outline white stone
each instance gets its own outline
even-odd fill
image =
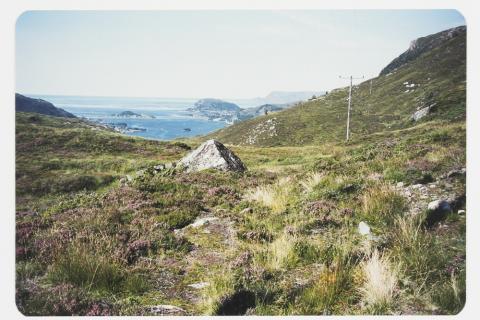
[[[370,234],[370,228],[366,222],[361,221],[358,226],[358,232],[362,235],[366,235]]]
[[[210,285],[210,283],[206,282],[201,282],[197,283],[194,283],[187,286],[197,289],[201,289],[206,287]]]

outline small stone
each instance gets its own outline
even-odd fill
[[[404,186],[404,182],[398,182],[396,185],[396,187],[400,188]]]
[[[244,215],[245,214],[252,213],[253,211],[253,209],[249,207],[247,208],[246,208],[241,211],[240,210],[240,214]]]
[[[458,215],[463,215],[467,212],[465,210],[458,210]]]
[[[132,176],[128,175],[126,175],[126,178],[128,182],[131,182],[133,180]]]
[[[358,226],[358,230],[361,235],[366,235],[370,234],[370,228],[368,224],[362,221],[361,221]]]
[[[154,165],[154,169],[160,171],[165,169],[165,165],[164,164],[160,164],[155,166]]]
[[[176,163],[174,162],[170,162],[172,163],[168,163],[164,165],[164,168],[167,169],[171,169],[176,167]]]

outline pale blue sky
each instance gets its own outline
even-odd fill
[[[408,48],[410,40],[465,23],[463,16],[455,10],[438,10],[390,11],[370,10],[324,11],[156,11],[146,12],[124,11],[29,11],[19,17],[16,28],[16,92],[28,94],[45,94],[117,96],[248,98],[267,95],[272,90],[298,91],[311,90],[327,90],[346,85],[337,75],[364,75],[368,78],[376,76],[385,65]]]

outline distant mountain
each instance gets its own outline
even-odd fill
[[[15,96],[15,104],[17,112],[32,112],[47,115],[58,117],[76,118],[76,116],[60,108],[55,107],[52,103],[41,99],[36,99],[24,96],[20,94],[16,93]]]
[[[292,92],[288,91],[273,91],[267,95],[264,100],[268,101],[267,104],[280,104],[297,102],[309,99],[313,96],[320,96],[326,93],[323,91],[294,91]]]
[[[257,107],[249,108],[242,110],[239,117],[242,121],[243,120],[267,114],[273,112],[280,111],[290,106],[290,104],[264,104]]]

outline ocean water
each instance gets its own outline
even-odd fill
[[[185,110],[192,106],[199,99],[165,98],[139,98],[105,97],[31,95],[31,97],[43,99],[52,103],[56,106],[74,114],[74,115],[103,123],[125,123],[130,127],[143,128],[147,131],[129,132],[124,134],[128,135],[144,137],[144,138],[158,140],[170,140],[181,137],[189,137],[206,134],[221,128],[227,126],[227,123],[218,121],[211,121],[206,119],[194,118]],[[150,115],[156,117],[151,119],[147,118],[120,118],[113,115],[125,111],[131,111],[140,114]],[[191,131],[185,131],[188,127]]]

